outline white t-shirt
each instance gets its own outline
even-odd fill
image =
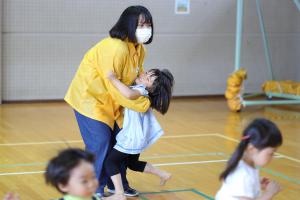
[[[238,197],[242,197],[255,198],[259,197],[260,193],[260,182],[259,173],[258,169],[256,169],[250,166],[242,160],[241,160],[235,170],[228,175],[223,183],[221,188],[218,192],[215,200],[238,200]]]

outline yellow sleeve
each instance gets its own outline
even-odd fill
[[[98,67],[97,71],[102,71],[102,77],[106,86],[107,90],[112,97],[114,101],[115,101],[122,106],[136,111],[139,112],[146,112],[150,106],[150,101],[147,97],[142,96],[137,99],[133,100],[128,99],[121,94],[119,90],[114,87],[111,82],[107,79],[106,75],[110,70],[114,71],[118,79],[119,77],[120,79],[122,72],[123,68],[126,64],[125,65],[126,61],[128,52],[125,51],[121,48],[116,48],[114,53],[112,50],[111,52],[107,51],[106,52],[99,55],[98,54],[101,64],[101,70],[99,66]]]
[[[111,83],[108,79],[105,79],[105,83],[109,92],[114,100],[120,104],[122,106],[138,112],[145,112],[149,109],[150,105],[150,100],[147,98],[143,96],[141,96],[137,99],[133,100],[128,99],[121,94]]]

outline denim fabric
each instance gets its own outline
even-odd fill
[[[104,169],[104,161],[107,155],[112,149],[116,142],[116,135],[120,130],[116,123],[113,131],[109,126],[104,123],[87,117],[74,110],[76,118],[80,131],[83,140],[85,145],[86,150],[94,154],[95,156],[95,163],[94,163],[96,175],[99,181],[99,187],[95,193],[104,193],[104,188],[107,184],[109,189],[115,189],[110,179],[106,173]],[[128,182],[126,178],[126,169],[127,163],[123,162],[121,166],[121,172],[122,180],[124,188],[128,188]]]

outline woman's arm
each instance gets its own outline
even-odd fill
[[[130,88],[119,80],[116,77],[114,73],[115,72],[109,71],[107,75],[107,77],[116,88],[120,91],[122,95],[129,99],[134,100],[141,96],[141,93],[137,90],[132,89]]]
[[[150,105],[150,101],[146,96],[141,96],[134,100],[131,100],[122,95],[120,91],[105,77],[109,71],[114,71],[117,75],[122,73],[124,67],[127,59],[128,49],[126,47],[119,46],[112,48],[110,43],[109,46],[111,48],[106,48],[102,53],[98,52],[96,56],[96,59],[98,63],[96,68],[100,75],[103,81],[107,91],[111,96],[113,100],[123,107],[129,108],[138,112],[145,112],[149,109]]]

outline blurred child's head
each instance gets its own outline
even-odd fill
[[[46,183],[50,184],[56,187],[58,191],[64,194],[67,194],[84,198],[90,198],[95,193],[98,186],[98,181],[95,174],[93,164],[94,160],[94,156],[92,154],[77,148],[71,148],[62,151],[55,157],[50,160],[47,166],[45,174]]]
[[[238,163],[243,156],[247,156],[247,160],[251,162],[255,166],[264,166],[268,164],[271,160],[274,153],[277,149],[282,143],[283,139],[280,131],[276,125],[272,122],[266,119],[256,119],[251,122],[245,130],[244,130],[242,138],[238,146],[229,161],[226,168],[219,178],[224,179],[237,167]]]
[[[146,88],[149,93],[149,95],[151,103],[151,107],[155,109],[159,112],[163,114],[165,114],[168,110],[170,102],[172,96],[172,92],[174,83],[174,78],[170,71],[166,69],[161,70],[159,69],[150,69],[150,70],[140,75],[136,80],[136,84],[141,84],[145,85]]]

